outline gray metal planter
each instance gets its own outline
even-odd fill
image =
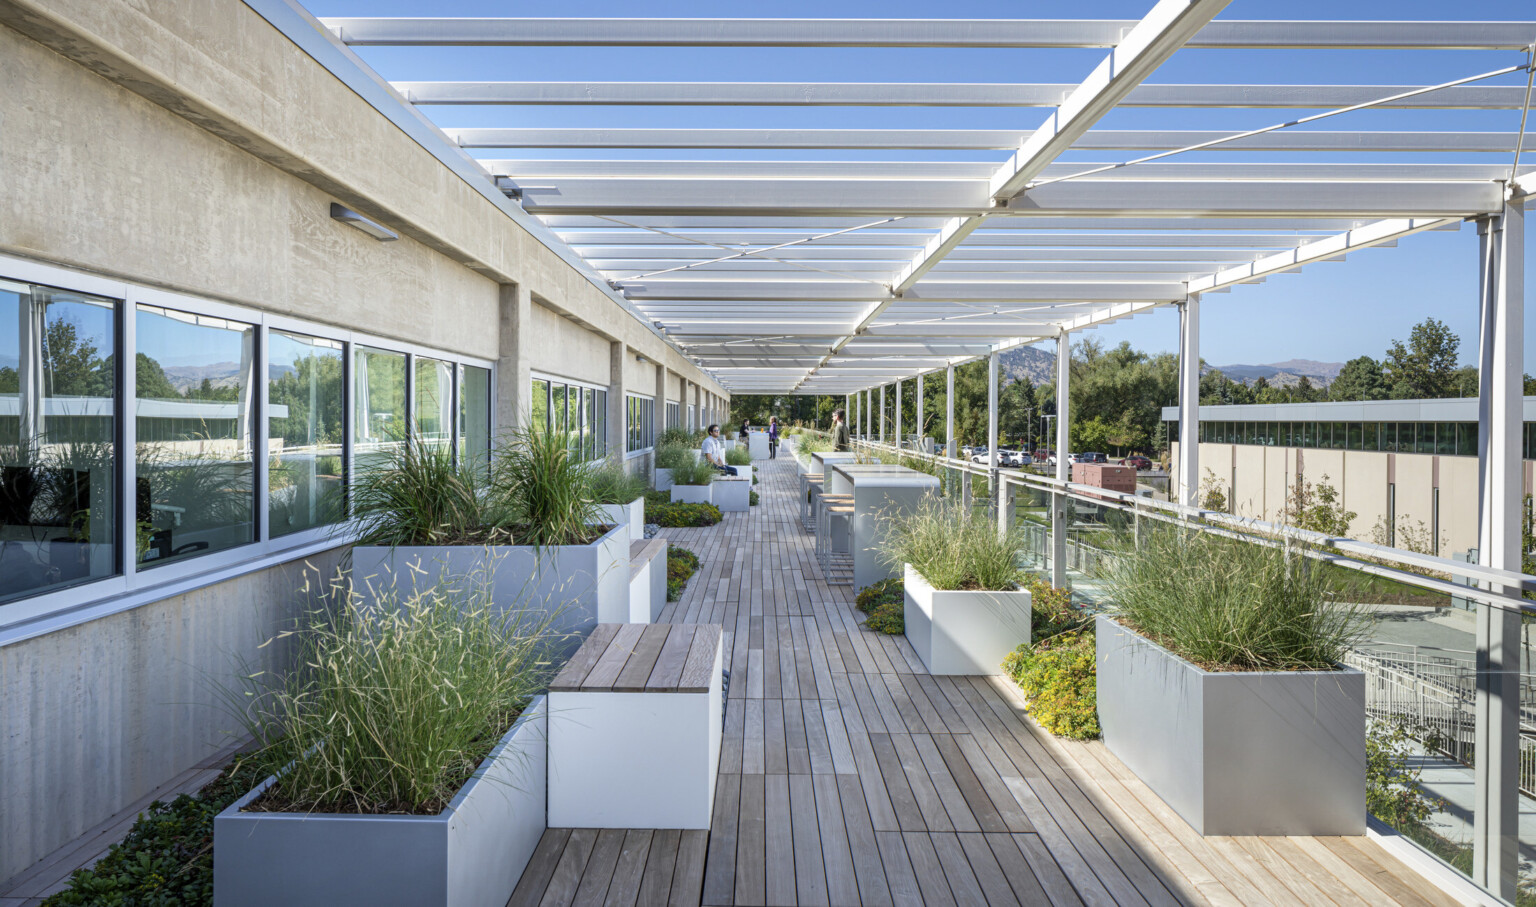
[[[1109,618],[1096,617],[1097,697],[1100,722],[1106,746],[1201,835],[1362,835],[1366,831],[1364,673],[1354,669],[1314,672],[1206,672]]]
[[[670,489],[671,501],[675,503],[712,503],[712,483],[703,485],[689,485],[673,484]]]
[[[658,491],[667,491],[673,486],[672,475],[672,470],[669,468],[661,468],[659,467],[655,469],[654,487]]]
[[[460,546],[416,547],[353,546],[351,575],[366,599],[371,598],[369,587],[394,582],[402,596],[433,585],[444,578],[476,575],[489,568],[492,573],[492,595],[497,608],[542,608],[545,613],[558,612],[552,630],[584,637],[600,622],[628,622],[630,527],[614,526],[600,538],[588,545],[535,548],[528,546]]]
[[[616,525],[626,525],[629,529],[631,541],[644,541],[644,510],[645,498],[641,496],[626,504],[604,504],[598,505],[604,514],[604,519]]]
[[[547,703],[542,695],[533,702],[441,814],[427,816],[241,812],[275,781],[270,778],[214,818],[214,902],[217,907],[329,907],[340,904],[409,905],[424,907],[500,907],[508,901],[547,824]]]
[[[937,675],[1001,675],[1001,662],[1017,646],[1031,639],[1031,594],[1025,590],[989,591],[937,590],[908,563],[904,568],[905,600],[903,610],[906,637],[930,673]]]

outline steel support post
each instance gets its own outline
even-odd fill
[[[1069,402],[1070,336],[1064,330],[1057,338],[1056,387],[1057,428],[1056,449],[1056,479],[1066,481],[1070,479],[1070,467],[1068,462],[1069,442]],[[1052,498],[1051,536],[1052,540],[1051,581],[1054,587],[1067,588],[1066,568],[1068,512],[1071,502],[1065,493],[1057,492]]]
[[[914,433],[918,439],[918,452],[924,452],[925,445],[924,441],[925,435],[924,412],[924,376],[919,374],[916,379],[916,391]]]
[[[954,366],[951,364],[946,367],[946,456],[950,458],[956,457],[958,453],[958,446],[955,436],[954,401],[955,396],[954,375]]]
[[[1178,304],[1180,319],[1180,345],[1178,381],[1179,393],[1179,445],[1174,502],[1194,507],[1199,505],[1199,388],[1200,376],[1199,327],[1199,295],[1192,294]]]
[[[885,427],[886,423],[885,410],[885,385],[880,385],[879,397],[878,440],[883,443],[885,439]]]
[[[999,354],[995,349],[988,354],[987,364],[988,384],[987,400],[988,404],[987,432],[989,481],[992,487],[994,505],[998,510],[998,520],[1002,521],[1003,496],[1001,492],[999,480],[998,429],[998,400]]]
[[[894,444],[900,450],[903,445],[903,412],[902,379],[897,379],[894,385]]]
[[[1507,204],[1500,215],[1480,219],[1479,561],[1483,566],[1521,572],[1523,381],[1523,207]],[[1473,880],[1509,902],[1516,899],[1519,833],[1520,632],[1519,589],[1490,583],[1490,591],[1510,595],[1512,608],[1500,608],[1481,602],[1477,605],[1476,639],[1475,759]]]

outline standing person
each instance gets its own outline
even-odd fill
[[[832,438],[835,452],[846,452],[851,450],[851,445],[849,431],[845,421],[845,413],[843,409],[838,409],[833,412]]]
[[[701,452],[705,459],[723,473],[732,476],[738,476],[737,468],[727,465],[724,458],[725,452],[725,446],[721,434],[721,430],[719,424],[710,424],[707,430],[708,434],[701,446]]]
[[[747,420],[744,420],[741,426],[738,439],[739,442],[745,444],[749,442],[749,424]]]
[[[779,441],[780,431],[776,417],[771,417],[768,428],[768,439],[770,454],[770,459],[776,459],[776,453]]]

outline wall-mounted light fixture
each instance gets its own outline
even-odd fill
[[[340,204],[331,203],[331,217],[336,220],[350,225],[364,232],[382,242],[396,241],[400,236],[379,224],[364,217]]]

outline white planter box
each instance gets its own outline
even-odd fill
[[[905,636],[932,675],[1001,675],[1001,663],[1018,645],[1031,640],[1031,594],[1027,591],[961,591],[935,590],[911,565],[904,565],[905,600],[904,609]]]
[[[749,436],[749,450],[753,460],[760,460],[769,458],[769,451],[768,436],[766,431],[750,431]]]
[[[721,671],[723,655],[722,636],[714,626],[711,657],[698,663],[708,671],[708,681],[696,687],[658,691],[616,691],[625,681],[610,679],[593,691],[581,686],[562,690],[559,678],[550,688],[549,817],[550,827],[708,829],[710,825],[723,724]],[[696,631],[694,624],[655,625],[646,632],[668,629],[673,634]]]
[[[712,483],[705,485],[672,485],[670,489],[672,503],[712,503]]]
[[[428,907],[502,907],[509,899],[546,827],[548,709],[545,696],[536,698],[442,813],[433,816],[242,812],[242,808],[265,792],[275,779],[270,778],[215,817],[214,904],[218,907],[267,907],[273,905],[328,907],[339,904],[407,904]]]
[[[749,494],[752,487],[750,474],[746,477],[720,477],[711,484],[711,501],[723,512],[745,512],[749,510],[750,501]],[[743,469],[750,469],[750,467],[739,467]]]
[[[604,515],[605,520],[616,525],[628,526],[631,541],[644,541],[644,506],[645,500],[642,496],[627,504],[607,504],[599,505]]]
[[[655,475],[654,484],[656,490],[661,491],[669,490],[672,486],[672,470],[669,468],[658,468],[654,470]]]
[[[1356,669],[1313,672],[1207,672],[1109,618],[1096,617],[1097,705],[1106,747],[1201,835],[1361,835],[1365,833],[1365,677]]]
[[[394,582],[402,596],[444,580],[490,569],[493,601],[498,608],[542,608],[546,613],[559,611],[551,629],[584,638],[598,622],[626,622],[629,618],[629,528],[617,525],[593,543],[582,546],[552,546],[539,550],[526,546],[462,546],[414,547],[354,546],[351,554],[353,579],[366,602],[372,599],[370,588]]]

